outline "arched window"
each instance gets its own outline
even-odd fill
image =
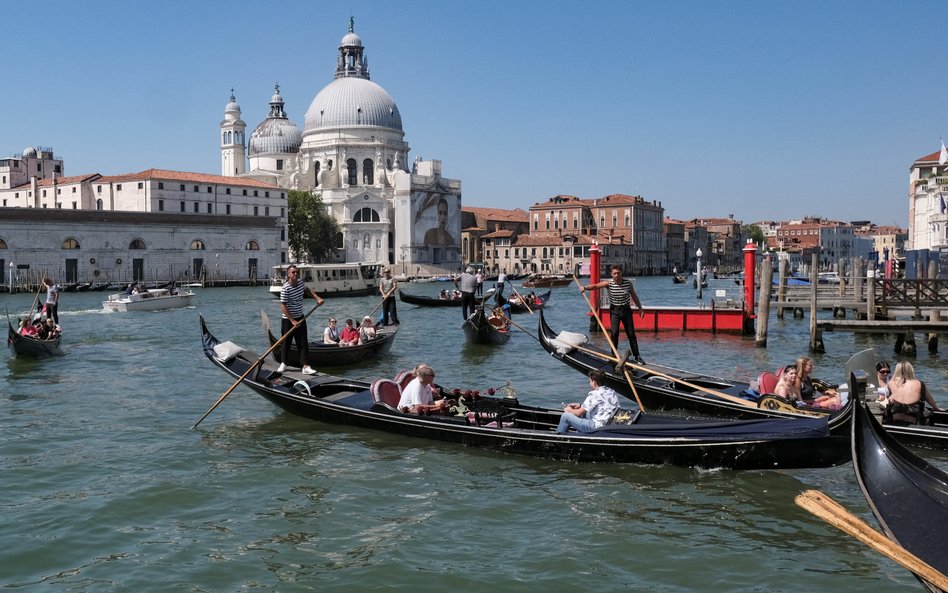
[[[256,241],[252,240],[251,240],[249,241],[248,241],[245,247],[246,250],[258,250],[260,249],[259,245]]]
[[[143,250],[147,248],[143,240],[139,239],[134,239],[136,240],[131,241],[129,245],[128,249],[133,250]]]
[[[191,250],[206,250],[206,245],[202,240],[196,239],[191,242],[190,247]]]
[[[344,248],[344,237],[342,232],[338,232],[335,237],[335,239],[334,243],[336,248],[340,249]]]
[[[374,185],[374,164],[372,159],[365,159],[363,162],[363,183],[366,185]]]
[[[315,181],[314,186],[318,186],[319,184],[320,163],[319,161],[315,161],[313,165]]]
[[[103,210],[103,201],[100,197],[96,202],[96,210]]]
[[[350,159],[346,160],[347,171],[348,185],[353,186],[357,185],[358,182],[357,177],[357,165],[355,159]]]
[[[77,239],[70,237],[65,240],[62,245],[62,249],[73,250],[80,249],[80,245]]]
[[[355,213],[353,218],[353,222],[380,222],[379,214],[373,209],[368,207],[364,207]]]
[[[9,247],[8,246],[5,240],[1,238],[0,239],[0,249],[6,249]]]

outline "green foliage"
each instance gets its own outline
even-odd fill
[[[326,210],[320,196],[304,191],[290,190],[288,196],[288,243],[290,251],[301,261],[320,263],[331,261],[336,249],[334,243],[339,230],[336,221]]]
[[[757,224],[752,224],[748,225],[744,225],[741,230],[744,237],[747,238],[752,239],[755,244],[760,245],[765,244],[765,236],[763,231]]]

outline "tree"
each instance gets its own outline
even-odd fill
[[[290,251],[300,260],[321,263],[331,259],[336,250],[335,240],[339,230],[336,220],[326,211],[320,195],[315,195],[306,191],[290,190],[288,194],[288,243]]]
[[[752,239],[755,244],[760,245],[765,244],[765,236],[763,231],[756,223],[742,226],[742,235],[746,238]]]

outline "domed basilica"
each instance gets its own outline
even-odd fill
[[[279,87],[275,87],[267,117],[256,127],[245,144],[245,122],[232,92],[220,125],[222,175],[253,178],[285,187],[319,194],[342,231],[337,238],[338,260],[352,262],[381,262],[395,265],[397,273],[409,275],[451,273],[459,266],[461,187],[460,180],[441,178],[441,161],[415,159],[410,171],[407,167],[410,148],[404,137],[401,115],[392,97],[371,79],[363,44],[350,19],[348,32],[341,38],[334,79],[316,95],[306,112],[302,132],[287,116]]]

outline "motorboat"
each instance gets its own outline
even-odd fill
[[[165,288],[159,289],[148,289],[137,292],[112,294],[103,303],[103,309],[110,312],[149,311],[186,307],[190,305],[194,293],[190,291],[175,291]]]

